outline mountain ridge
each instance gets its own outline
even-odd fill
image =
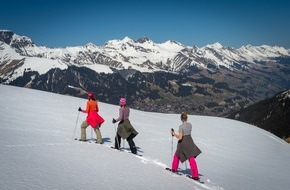
[[[71,63],[78,64],[94,64],[99,63],[96,57],[101,55],[109,60],[100,64],[104,64],[121,69],[126,69],[133,68],[142,72],[143,70],[147,71],[164,70],[178,72],[187,66],[192,66],[194,65],[208,69],[213,69],[208,67],[209,63],[216,65],[218,67],[223,66],[232,70],[237,69],[232,65],[237,64],[242,65],[241,62],[246,62],[254,64],[260,61],[268,61],[281,56],[290,56],[290,50],[277,46],[266,46],[268,45],[256,46],[247,45],[237,49],[223,46],[219,43],[210,44],[200,48],[193,46],[192,47],[183,45],[181,43],[169,40],[163,43],[158,44],[146,37],[143,37],[137,40],[126,37],[121,40],[110,40],[102,46],[97,46],[92,43],[88,43],[83,46],[60,48],[49,48],[45,46],[38,46],[29,38],[25,36],[20,36],[10,31],[0,31],[0,40],[14,48],[20,55],[34,57],[39,57],[59,60],[67,64]],[[179,61],[186,58],[189,61]],[[95,55],[93,58],[89,55]]]
[[[39,89],[64,94],[83,97],[83,92],[94,90],[98,97],[111,104],[118,95],[127,97],[131,106],[147,111],[155,111],[169,113],[175,113],[185,110],[195,114],[222,116],[227,115],[231,112],[271,96],[283,90],[290,88],[290,60],[289,51],[282,47],[274,46],[244,46],[238,49],[223,46],[219,43],[212,44],[201,48],[194,46],[185,46],[178,42],[170,40],[163,43],[155,43],[147,37],[143,37],[137,40],[133,40],[127,37],[121,40],[110,40],[102,46],[97,46],[91,43],[81,46],[61,48],[49,48],[45,46],[37,46],[30,38],[20,36],[10,31],[0,31],[0,83]]]

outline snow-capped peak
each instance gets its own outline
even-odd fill
[[[134,42],[134,40],[133,40],[127,36],[125,37],[120,41],[124,43]]]
[[[206,47],[216,49],[221,49],[225,46],[222,45],[218,42],[217,42],[213,44],[206,45]]]
[[[12,43],[23,43],[30,44],[34,44],[34,42],[28,37],[24,36],[20,36],[16,34],[14,34],[12,39]]]
[[[88,48],[94,48],[98,47],[94,44],[90,42],[86,44],[85,47]]]
[[[142,43],[148,42],[152,42],[149,38],[144,36],[144,37],[139,38],[137,41],[137,42]]]

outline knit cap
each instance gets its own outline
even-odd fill
[[[120,102],[119,100],[120,105],[126,105],[126,99],[124,98],[120,98]]]

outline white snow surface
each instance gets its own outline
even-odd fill
[[[118,105],[112,105],[99,102],[100,114],[106,120],[101,128],[104,144],[100,145],[93,143],[81,142],[72,140],[76,137],[80,137],[80,125],[85,119],[87,115],[76,111],[80,105],[83,109],[86,104],[86,99],[78,98],[35,90],[4,85],[0,85],[0,132],[1,136],[0,143],[0,189],[11,190],[54,190],[105,189],[133,190],[138,189],[175,189],[190,190],[194,189],[241,190],[247,189],[256,190],[284,190],[290,188],[290,146],[279,138],[263,130],[251,125],[224,118],[190,115],[189,120],[193,125],[192,136],[195,142],[203,152],[196,159],[204,186],[200,185],[186,177],[169,173],[164,168],[171,165],[172,154],[176,149],[177,140],[172,138],[170,134],[171,127],[177,130],[180,123],[180,114],[169,114],[145,112],[131,109],[130,121],[139,133],[135,140],[138,150],[142,157],[108,148],[114,143],[115,129],[116,125],[111,123],[113,117],[118,117]],[[180,172],[188,173],[189,164],[180,164]],[[96,137],[89,126],[87,132],[87,138]],[[120,144],[128,150],[127,141]]]

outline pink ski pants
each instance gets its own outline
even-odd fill
[[[190,157],[189,160],[190,166],[192,177],[198,177],[199,175],[198,171],[197,164],[194,157]],[[176,171],[178,170],[179,162],[180,161],[176,154],[175,154],[173,158],[172,166],[172,170],[176,170]]]

